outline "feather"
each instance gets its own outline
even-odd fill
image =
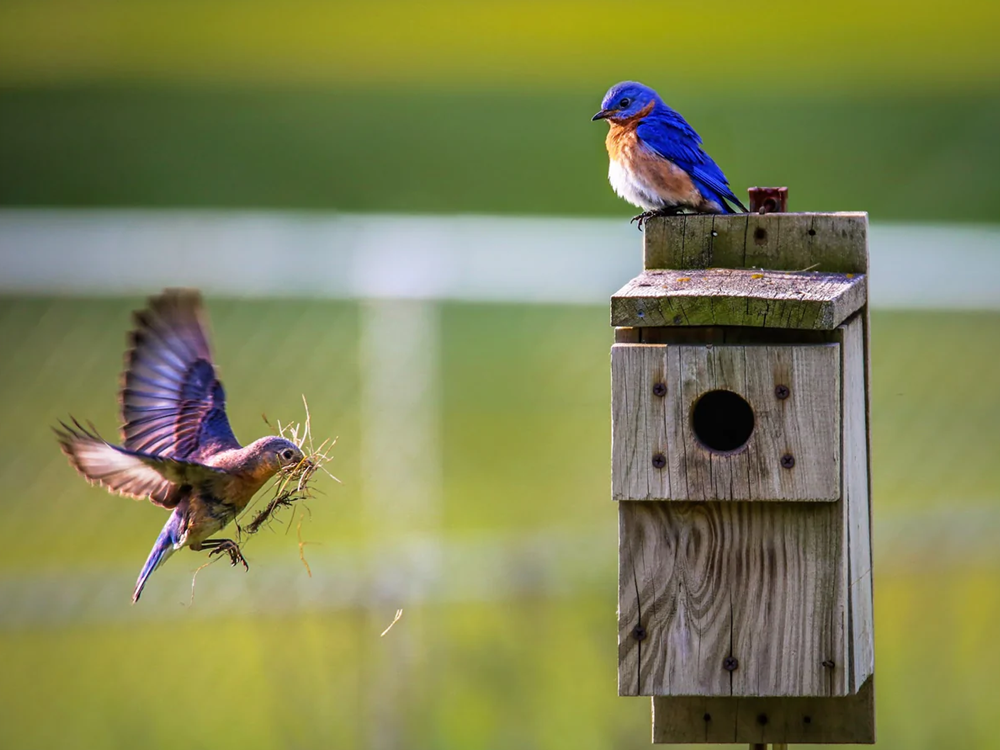
[[[706,199],[711,200],[716,198],[724,212],[729,212],[724,201],[728,201],[746,211],[745,207],[732,192],[727,179],[721,169],[701,147],[701,138],[681,115],[659,101],[654,109],[638,126],[636,133],[641,142],[661,157],[672,162],[689,174]]]
[[[214,452],[240,447],[229,424],[225,409],[225,393],[216,375],[202,317],[200,294],[187,290],[168,290],[161,295],[150,300],[149,307],[134,314],[135,329],[131,332],[120,394],[123,444],[126,449],[165,457],[186,458],[204,457]]]
[[[86,429],[74,420],[73,428],[61,422],[61,429],[54,430],[61,447],[75,469],[89,481],[118,494],[136,499],[148,499],[155,504],[165,508],[174,508],[185,495],[184,488],[228,475],[226,471],[195,462],[141,453],[116,446],[105,441],[95,431]]]

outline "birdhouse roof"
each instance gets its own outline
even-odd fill
[[[613,296],[611,302],[611,325],[619,327],[671,326],[743,326],[790,329],[834,329],[865,304],[867,293],[867,278],[865,274],[802,271],[798,272],[751,269],[710,268],[681,270],[650,270],[633,279]]]
[[[644,224],[644,272],[612,296],[611,323],[617,327],[735,326],[780,329],[832,330],[866,304],[868,259],[866,213],[775,213],[725,215],[687,215],[652,218]]]

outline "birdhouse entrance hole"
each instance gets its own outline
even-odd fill
[[[717,453],[732,453],[741,449],[747,444],[754,430],[755,420],[753,409],[745,399],[733,391],[725,390],[714,390],[706,393],[696,402],[692,411],[692,429],[699,442],[707,449]]]

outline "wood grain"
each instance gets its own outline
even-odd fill
[[[874,672],[874,641],[870,504],[868,485],[868,455],[865,381],[866,357],[864,338],[864,317],[856,316],[852,321],[841,328],[843,339],[843,401],[844,423],[843,450],[843,476],[846,537],[849,541],[848,571],[852,659],[851,690],[856,691]]]
[[[613,384],[612,417],[613,429],[613,456],[614,499],[632,498],[641,499],[665,498],[671,496],[670,473],[653,465],[654,457],[667,454],[667,426],[668,412],[664,407],[671,400],[654,392],[656,384],[667,388],[665,348],[639,345],[617,345],[612,346],[612,380]]]
[[[837,566],[842,556],[839,504],[675,503],[619,503],[619,694],[624,695],[740,695],[744,696],[839,695],[845,692],[845,681],[834,679],[824,662],[847,665],[843,642],[835,637],[837,614],[845,611],[843,588],[837,586]],[[725,658],[734,657],[739,664],[727,670]]]
[[[653,697],[653,743],[734,743],[873,744],[876,740],[874,706],[874,681],[871,677],[861,687],[857,694],[841,697],[744,698],[734,697]]]
[[[840,498],[840,384],[839,343],[807,345],[731,345],[709,346],[637,344],[615,344],[612,349],[612,492],[614,500],[787,500],[834,501]],[[732,391],[745,399],[754,411],[754,431],[743,449],[724,454],[710,450],[699,441],[691,421],[692,407],[706,392],[722,389]],[[789,397],[781,401],[775,394],[777,384],[789,387]],[[796,459],[793,468],[784,468],[780,460],[787,454]],[[659,381],[665,386],[665,396],[655,396],[652,386]],[[656,453],[667,459],[660,469],[653,462]]]
[[[614,333],[615,339],[615,343],[641,343],[642,341],[641,329],[626,327],[616,327]]]
[[[867,213],[843,213],[788,213],[660,217],[647,220],[643,236],[645,269],[750,268],[797,271],[814,267],[823,272],[867,273]]]
[[[867,296],[867,282],[865,274],[771,271],[740,269],[711,268],[699,269],[647,271],[633,279],[611,298],[611,322],[613,326],[645,327],[652,326],[743,326],[788,329],[834,329],[863,305]]]

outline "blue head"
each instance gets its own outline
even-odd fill
[[[606,119],[616,123],[636,116],[657,106],[662,103],[657,93],[649,87],[637,82],[625,81],[612,86],[603,98],[601,111],[593,116],[592,120]]]

